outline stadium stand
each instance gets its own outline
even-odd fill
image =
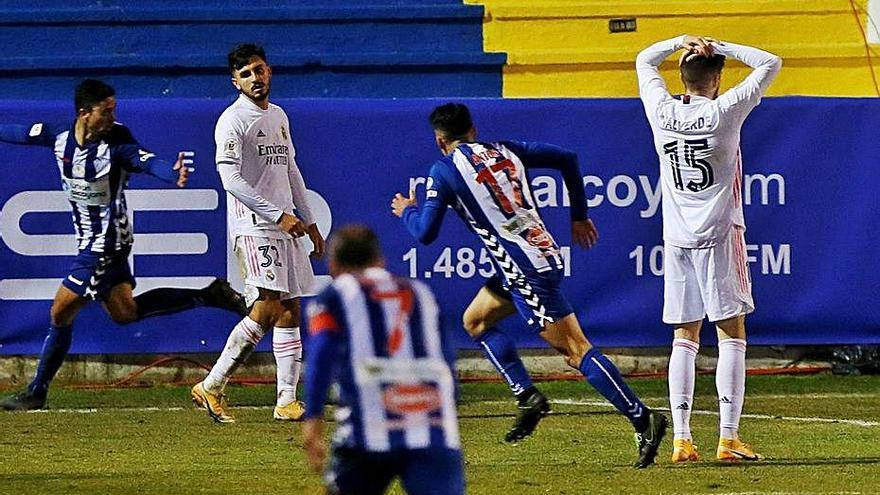
[[[232,0],[206,0],[180,8],[180,3],[168,0],[128,1],[121,0],[95,1],[74,7],[59,0],[0,5],[0,43],[7,48],[0,57],[0,88],[5,98],[52,99],[68,94],[77,81],[86,76],[104,78],[125,91],[125,97],[228,97],[232,89],[223,75],[227,74],[225,55],[237,42],[252,41],[265,45],[276,74],[289,77],[276,78],[276,94],[294,97],[353,97],[368,98],[446,96],[497,97],[501,95],[501,71],[506,55],[482,52],[483,7],[463,4],[460,0],[310,0],[303,2],[257,0],[245,3]]]
[[[652,0],[604,1],[566,0],[465,0],[486,5],[487,17],[484,33],[486,50],[508,52],[508,64],[504,70],[504,97],[631,97],[637,94],[633,61],[638,51],[655,41],[684,33],[710,36],[761,46],[785,58],[786,69],[770,90],[770,95],[853,96],[880,96],[877,84],[878,72],[874,63],[880,50],[867,42],[866,0],[720,0],[711,2]],[[610,33],[609,20],[627,18],[636,20],[636,31]],[[741,64],[729,64],[727,81],[740,80],[747,72]],[[677,79],[673,62],[663,66],[668,81]]]

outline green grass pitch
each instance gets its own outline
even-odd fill
[[[815,376],[750,376],[741,436],[769,459],[756,464],[721,464],[713,461],[718,421],[712,377],[699,377],[692,426],[696,442],[707,461],[685,465],[670,464],[671,431],[656,465],[640,472],[630,467],[636,451],[628,422],[604,404],[586,384],[578,382],[546,382],[539,385],[553,402],[554,413],[542,422],[536,435],[515,446],[500,441],[511,421],[514,407],[503,384],[463,384],[460,411],[469,494],[477,495],[584,494],[588,493],[781,494],[880,493],[880,377]],[[299,425],[271,421],[272,386],[230,386],[229,393],[238,423],[218,426],[190,406],[187,387],[95,390],[54,389],[48,412],[0,414],[0,494],[322,494],[319,477],[307,470],[302,452]],[[665,380],[631,380],[631,384],[650,406],[666,407]],[[389,493],[404,493],[396,485]]]

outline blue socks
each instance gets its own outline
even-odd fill
[[[51,326],[42,348],[35,377],[29,385],[27,389],[30,394],[40,397],[46,397],[49,385],[63,362],[69,350],[72,339],[72,326],[55,326]]]
[[[515,395],[519,395],[533,387],[532,381],[519,356],[513,341],[504,333],[495,328],[490,328],[479,337],[475,339],[486,356],[504,378]]]
[[[594,347],[586,353],[580,365],[579,369],[589,383],[619,411],[627,417],[637,431],[643,431],[647,425],[649,409],[644,405],[626,383],[616,367],[601,351]]]

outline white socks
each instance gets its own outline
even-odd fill
[[[302,345],[299,327],[285,328],[275,326],[273,333],[273,351],[276,363],[277,393],[277,406],[284,406],[296,401],[296,391],[302,367]]]
[[[234,327],[220,356],[203,383],[206,390],[214,394],[222,393],[230,377],[247,358],[265,334],[265,330],[257,323],[247,316]],[[287,405],[296,400],[296,391],[302,367],[302,345],[299,327],[289,328],[275,327],[273,334],[273,351],[276,362],[277,396],[277,406]]]
[[[259,324],[248,317],[244,317],[233,329],[219,358],[203,382],[204,389],[213,394],[218,394],[222,393],[229,379],[239,366],[246,360],[265,333]]]
[[[668,378],[670,409],[672,415],[675,439],[692,439],[689,422],[693,403],[694,388],[696,369],[696,358],[699,348],[699,344],[688,339],[676,338],[673,342],[673,346],[668,369]]]
[[[719,404],[720,422],[720,434],[721,438],[735,439],[739,437],[737,433],[744,399],[746,369],[745,365],[746,341],[742,339],[730,339],[719,340],[718,347],[718,359],[716,371],[716,384]]]

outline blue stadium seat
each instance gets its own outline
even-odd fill
[[[232,46],[245,40],[264,44],[276,74],[276,87],[284,96],[335,97],[501,96],[501,70],[507,56],[483,52],[482,28],[483,8],[449,0],[419,0],[418,5],[402,0],[375,0],[366,4],[350,0],[323,0],[284,6],[262,0],[257,0],[242,8],[239,3],[208,0],[183,11],[169,0],[130,3],[110,0],[87,8],[70,8],[68,3],[50,0],[35,8],[7,6],[0,8],[0,44],[17,49],[0,56],[0,89],[6,98],[56,98],[69,93],[76,80],[89,76],[104,77],[129,97],[194,96],[220,97],[229,95],[225,55]]]

